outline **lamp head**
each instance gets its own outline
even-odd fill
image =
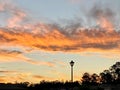
[[[70,64],[73,68],[74,63],[72,60],[70,63]]]

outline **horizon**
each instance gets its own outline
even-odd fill
[[[96,73],[98,74],[104,70],[108,68],[120,60],[119,52],[120,46],[120,12],[118,12],[120,8],[120,0],[112,1],[114,0],[62,0],[58,1],[54,0],[39,0],[33,1],[35,0],[24,0],[26,1],[18,0],[0,0],[0,83],[13,82],[23,82],[27,81],[33,83],[37,83],[42,80],[52,81],[56,80],[63,81],[70,81],[70,66],[69,62],[72,60],[75,62],[74,67],[74,81],[80,81],[81,77],[84,72],[92,73]]]

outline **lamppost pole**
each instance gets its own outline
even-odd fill
[[[71,82],[73,82],[73,66],[71,66]]]
[[[70,62],[71,68],[71,82],[73,82],[73,68],[74,62],[72,61]]]

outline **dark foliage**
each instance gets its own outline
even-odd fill
[[[91,85],[106,84],[120,84],[120,62],[116,62],[115,64],[111,66],[108,70],[104,70],[104,71],[99,74],[101,75],[98,75],[95,73],[91,75],[88,73],[84,73],[82,77],[82,84],[85,85]]]
[[[79,82],[62,82],[56,81],[50,82],[46,81],[42,81],[38,84],[32,85],[28,88],[33,89],[37,89],[42,90],[40,89],[45,90],[49,90],[47,89],[51,90],[55,90],[64,89],[68,90],[72,88],[77,87],[80,85]]]
[[[99,83],[99,76],[95,73],[91,75],[88,73],[84,73],[82,77],[82,84],[85,85],[98,85]]]
[[[109,68],[111,69],[105,70],[101,73],[100,74],[101,79],[101,83],[106,84],[120,84],[120,62],[117,62],[112,66]]]

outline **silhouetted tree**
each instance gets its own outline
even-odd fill
[[[110,70],[114,78],[114,83],[119,83],[120,85],[120,62],[116,62],[113,66],[110,67]]]
[[[104,70],[101,74],[100,72],[101,81],[102,83],[107,84],[111,84],[113,82],[113,78],[111,72],[108,70]]]
[[[99,76],[95,73],[91,75],[91,84],[93,85],[97,85],[99,82]]]
[[[90,74],[86,72],[86,73],[83,74],[82,79],[82,84],[84,84],[89,85],[91,82],[91,78]]]
[[[114,84],[112,83],[116,84],[120,84],[120,62],[116,62],[115,64],[111,66],[108,70],[104,70],[101,74],[100,72],[101,82],[101,83],[110,84]]]

